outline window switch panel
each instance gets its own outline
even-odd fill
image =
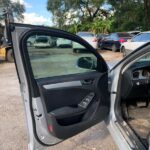
[[[83,108],[86,109],[89,105],[93,99],[95,95],[92,91],[91,93],[86,96],[78,105],[78,106]]]

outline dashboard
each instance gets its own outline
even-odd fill
[[[150,70],[146,68],[144,68],[137,70],[133,71],[132,75],[133,77],[133,79],[149,79],[150,77]]]
[[[121,86],[122,93],[122,97],[123,99],[130,98],[143,98],[150,97],[150,61],[139,61],[141,62],[137,62],[127,69],[124,73],[122,77],[122,88]]]

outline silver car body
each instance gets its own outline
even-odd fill
[[[23,100],[25,110],[26,118],[28,133],[28,150],[41,150],[45,148],[45,146],[42,146],[35,136],[34,133],[34,124],[32,115],[31,106],[32,105],[34,111],[34,114],[36,126],[36,130],[38,134],[38,137],[43,143],[48,144],[53,144],[57,141],[58,142],[60,142],[60,140],[50,135],[47,128],[46,127],[46,119],[43,115],[40,119],[38,116],[40,113],[44,114],[44,109],[42,106],[40,97],[32,98],[32,104],[30,102],[29,86],[27,82],[27,77],[26,77],[23,63],[22,58],[20,51],[19,42],[18,38],[22,33],[26,31],[27,32],[31,28],[24,26],[22,27],[16,26],[14,31],[12,31],[13,43],[13,48],[15,49],[14,54],[15,55],[17,68],[20,81],[20,88]],[[120,78],[120,74],[122,74],[124,70],[132,64],[135,60],[139,58],[139,54],[141,53],[140,57],[150,52],[149,51],[150,44],[144,48],[142,53],[138,52],[127,58],[123,60],[120,64],[118,64],[108,72],[109,79],[112,79],[109,81],[111,97],[110,98],[111,105],[110,106],[110,111],[109,115],[106,120],[106,123],[111,134],[119,149],[122,150],[126,150],[137,149],[137,143],[138,139],[134,139],[129,136],[131,132],[123,130],[123,126],[125,127],[128,125],[124,122],[119,123],[118,120],[116,113],[116,103],[118,103],[117,98],[117,91],[119,84]],[[139,144],[140,149],[144,149],[142,145]]]

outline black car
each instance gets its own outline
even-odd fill
[[[100,49],[110,49],[115,52],[119,50],[120,50],[121,46],[121,43],[125,42],[129,39],[131,39],[131,35],[129,33],[123,32],[118,33],[120,32],[116,33],[112,33],[108,36],[106,37],[102,40],[101,41],[99,44]]]
[[[102,34],[97,34],[98,43],[99,42],[100,42],[109,35],[107,34],[100,33]]]

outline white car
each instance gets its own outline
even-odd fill
[[[34,47],[37,48],[45,48],[52,47],[56,45],[56,41],[55,38],[50,37],[52,36],[39,36],[35,39],[34,43]]]
[[[79,32],[75,35],[77,35],[89,43],[93,48],[97,49],[98,47],[98,40],[95,34],[94,34],[90,32]],[[73,42],[73,51],[76,52],[79,50],[85,49],[82,47],[84,46],[82,46],[79,44],[75,42]]]
[[[148,32],[142,32],[135,36],[130,40],[128,40],[128,41],[123,43],[121,47],[121,51],[123,52],[123,56],[126,56],[127,55],[139,47],[146,43],[150,41],[150,31],[146,31]]]
[[[67,39],[62,38],[58,38],[56,43],[57,47],[72,47],[72,41]]]

